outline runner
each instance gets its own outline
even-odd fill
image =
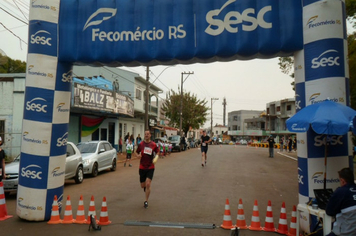
[[[212,141],[209,136],[206,135],[206,131],[204,129],[203,134],[201,137],[201,145],[202,161],[202,167],[206,166],[207,162],[207,158],[208,144]]]
[[[141,188],[143,188],[145,193],[145,198],[144,207],[148,209],[148,200],[150,195],[151,189],[151,184],[153,177],[155,169],[155,167],[154,163],[157,161],[159,153],[159,149],[157,145],[149,138],[151,138],[151,134],[149,130],[146,130],[144,134],[144,141],[139,144],[135,154],[140,158],[140,162],[139,171]]]

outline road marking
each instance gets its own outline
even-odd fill
[[[286,157],[291,159],[297,161],[297,158],[295,158],[291,156],[278,152],[277,153],[279,154]]]

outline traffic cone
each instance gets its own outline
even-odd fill
[[[288,236],[296,236],[297,219],[296,216],[296,207],[294,204],[293,208],[291,220],[290,224],[290,228],[289,231]]]
[[[229,200],[227,199],[226,198],[225,210],[223,220],[223,225],[222,223],[221,228],[226,229],[231,229],[235,227],[232,224],[230,208],[229,204]]]
[[[8,214],[7,211],[6,203],[5,198],[4,190],[3,186],[3,182],[0,182],[0,221],[1,221],[5,220],[14,216],[10,215],[6,215]]]
[[[62,221],[63,224],[70,224],[74,223],[74,220],[72,214],[72,210],[70,197],[68,194],[67,198],[65,210],[64,217]]]
[[[268,203],[266,216],[265,221],[265,227],[263,227],[263,230],[266,231],[271,232],[275,232],[276,230],[275,226],[274,228],[273,214],[272,209],[271,202],[269,199]]]
[[[85,218],[85,213],[83,200],[83,196],[81,194],[80,198],[77,211],[76,218],[74,221],[74,223],[81,224],[86,224],[87,222],[87,220]]]
[[[286,214],[285,202],[282,203],[282,207],[281,209],[279,222],[277,231],[276,232],[280,234],[284,234],[287,235],[288,233],[287,219]]]
[[[246,229],[248,228],[246,224],[246,220],[245,219],[243,206],[242,201],[242,199],[239,199],[239,201],[237,217],[236,225],[235,226],[240,229]]]
[[[57,196],[55,194],[54,199],[52,206],[51,218],[50,219],[47,223],[50,224],[59,224],[63,221],[61,219],[60,221],[59,209],[57,200]]]
[[[109,222],[108,212],[107,208],[106,197],[103,198],[102,206],[100,214],[99,225],[108,225],[112,222],[110,220]]]
[[[254,205],[253,210],[253,214],[251,220],[251,224],[248,228],[251,230],[257,231],[261,231],[262,229],[261,224],[260,226],[260,221],[258,207],[258,203],[256,199]]]
[[[91,220],[90,222],[90,217],[92,214],[95,220],[97,224],[98,222],[98,221],[96,217],[96,212],[95,207],[94,196],[91,196],[91,199],[89,207],[88,215],[87,220],[87,224],[90,224]]]

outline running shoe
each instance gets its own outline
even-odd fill
[[[124,167],[126,167],[126,163],[124,163]]]
[[[129,167],[132,167],[132,164],[129,164]]]
[[[203,168],[204,166],[203,162],[202,164],[201,164]]]
[[[144,208],[146,208],[147,210],[148,206],[148,202],[146,200],[144,203]]]

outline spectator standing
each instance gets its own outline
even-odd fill
[[[283,152],[284,138],[285,137],[281,137],[280,142],[279,140],[280,148],[280,152]]]
[[[288,151],[291,152],[292,150],[293,141],[291,137],[292,136],[289,136],[288,141]]]
[[[136,138],[136,143],[137,147],[141,142],[142,140],[139,133],[138,136]]]
[[[2,170],[2,175],[0,177],[0,181],[1,183],[2,179],[5,179],[6,178],[5,173],[5,153],[2,147],[2,143],[3,145],[2,140],[0,136],[0,167]]]
[[[275,142],[273,137],[271,134],[268,139],[267,140],[267,141],[269,145],[269,157],[272,158],[274,157],[274,146]]]
[[[122,136],[120,136],[119,140],[118,144],[119,142],[118,146],[119,144],[118,153],[120,153],[121,156],[122,154],[122,147],[123,143]]]

